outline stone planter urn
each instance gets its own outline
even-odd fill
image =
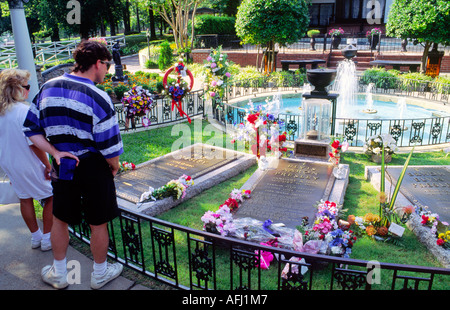
[[[369,43],[371,47],[371,50],[375,50],[379,42],[379,36],[377,35],[373,35],[375,36],[369,36],[368,39]]]
[[[338,49],[342,39],[341,36],[333,36],[331,42],[332,48],[334,49]]]
[[[307,77],[308,81],[316,88],[310,93],[312,94],[323,95],[327,95],[328,93],[325,88],[333,83],[336,77],[337,70],[333,69],[310,69],[312,70],[307,70]]]

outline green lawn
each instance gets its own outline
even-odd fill
[[[119,160],[138,164],[171,152],[171,147],[180,137],[181,128],[190,135],[188,140],[192,143],[201,141],[207,144],[213,136],[215,141],[223,140],[224,144],[228,137],[223,133],[203,134],[210,124],[203,120],[201,133],[197,124],[194,131],[194,123],[190,125],[184,124],[180,127],[176,125],[140,132],[123,134],[124,152]],[[407,229],[400,245],[378,242],[364,236],[360,237],[354,246],[351,258],[401,264],[442,267],[432,254],[417,240],[414,234]],[[235,188],[240,188],[257,168],[256,165],[246,171],[202,193],[159,216],[161,219],[200,230],[202,230],[201,216],[208,210],[216,210],[227,199],[230,192]],[[378,192],[369,182],[364,179],[364,170],[366,165],[377,165],[370,161],[366,155],[348,152],[342,157],[342,163],[350,164],[350,177],[343,208],[348,209],[346,214],[353,214],[362,216],[368,212],[378,213],[379,204],[376,196]],[[443,151],[422,153],[414,153],[409,165],[434,165],[449,164],[449,159]],[[175,240],[177,247],[177,264],[179,269],[187,268],[187,253],[185,236],[175,233]],[[325,289],[329,283],[328,269],[318,272],[314,285],[317,289]],[[276,284],[275,278],[277,268],[273,268],[264,272],[263,280],[273,286],[263,286],[270,289]],[[390,165],[403,165],[409,154],[395,154]],[[448,289],[448,284],[442,277],[435,277],[433,289]],[[218,275],[229,274],[228,267],[218,266]],[[386,283],[373,289],[390,289],[390,283]],[[184,280],[188,281],[188,270],[179,273]],[[227,289],[226,284],[221,282],[218,276],[218,288]],[[224,256],[223,261],[224,266],[228,266],[228,257]],[[144,239],[144,247],[150,247],[149,241]],[[382,277],[387,276],[390,271],[385,271]],[[144,236],[149,233],[144,231]]]

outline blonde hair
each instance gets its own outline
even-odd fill
[[[6,69],[0,72],[0,115],[2,115],[13,105],[17,102],[26,100],[23,92],[23,87],[28,81],[30,77],[30,73],[28,71],[19,69]]]

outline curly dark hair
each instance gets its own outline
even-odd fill
[[[109,61],[113,58],[110,52],[104,44],[94,41],[87,40],[83,40],[76,48],[73,52],[73,57],[75,61],[75,66],[73,70],[75,72],[85,72],[94,64],[99,60],[107,60]]]

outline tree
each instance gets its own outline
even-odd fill
[[[202,0],[159,0],[157,3],[160,10],[160,14],[167,23],[171,26],[176,46],[178,51],[182,51],[191,50],[193,45],[193,40],[189,41],[188,27],[189,19],[193,21],[195,16],[198,5],[204,1]],[[191,33],[190,37],[194,38],[194,27],[191,27]]]
[[[256,44],[265,47],[265,74],[269,73],[275,70],[275,44],[277,43],[281,46],[285,46],[296,42],[305,35],[309,24],[309,13],[307,0],[243,0],[238,9],[237,17],[235,26],[237,35],[241,38],[243,44]]]
[[[386,29],[386,35],[404,39],[414,39],[425,47],[422,56],[421,72],[425,72],[428,53],[430,48],[434,43],[439,44],[450,45],[450,0],[395,0],[390,9]]]

